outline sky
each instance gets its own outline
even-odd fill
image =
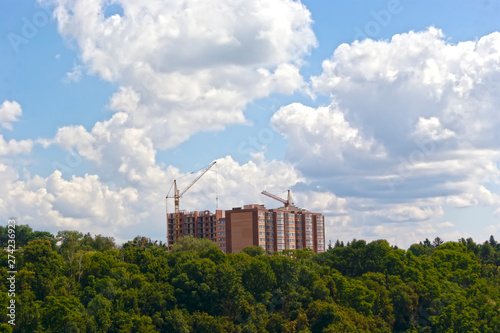
[[[264,189],[284,198],[289,188],[297,206],[326,215],[326,241],[361,239],[368,241],[383,239],[402,248],[437,236],[446,241],[471,237],[479,243],[500,232],[500,1],[456,0],[321,1],[261,0],[155,0],[143,2],[127,0],[0,0],[0,219],[15,217],[35,230],[51,231],[72,230],[113,237],[121,243],[140,235],[157,240],[166,240],[166,211],[173,212],[173,202],[165,199],[175,178],[182,191],[212,160],[218,163],[181,197],[182,210],[229,209],[256,202],[275,209],[281,204],[260,194]]]

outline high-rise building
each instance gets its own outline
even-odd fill
[[[208,238],[216,242],[221,250],[228,253],[236,253],[248,246],[261,246],[270,254],[276,251],[281,251],[289,249],[297,249],[310,248],[316,253],[324,252],[325,248],[324,219],[323,214],[315,213],[293,206],[283,207],[275,209],[268,209],[264,206],[255,204],[224,211],[218,210],[213,214],[208,211],[187,213],[181,211],[180,222],[180,236],[191,235],[197,238]],[[168,242],[170,246],[173,242],[174,226],[174,213],[168,215]]]

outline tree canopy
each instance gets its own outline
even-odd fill
[[[93,236],[75,231],[61,231],[55,236],[45,232],[34,231],[28,226],[17,226],[20,233],[16,259],[16,325],[12,327],[4,315],[0,325],[1,332],[319,332],[500,332],[500,246],[493,236],[482,244],[463,238],[455,242],[445,242],[439,238],[412,245],[408,250],[398,249],[384,240],[369,242],[354,240],[345,244],[337,241],[326,253],[316,254],[306,250],[288,251],[267,256],[255,247],[250,247],[237,254],[224,254],[209,240],[183,237],[169,253],[165,245],[140,236],[120,246],[115,245],[113,238],[100,235]],[[0,276],[6,282],[8,253],[4,251],[1,255]],[[8,305],[7,283],[2,283],[0,297],[0,304],[5,310]],[[0,227],[0,241],[4,236],[6,228]]]

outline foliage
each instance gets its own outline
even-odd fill
[[[217,249],[217,245],[212,241],[208,239],[197,239],[190,235],[186,235],[188,236],[181,237],[177,242],[173,244],[172,248],[172,252],[191,251],[199,252],[208,250],[212,248]]]
[[[185,237],[168,252],[165,246],[139,236],[117,248],[112,237],[85,235],[77,231],[60,231],[56,237],[46,232],[33,231],[29,226],[19,226],[19,246],[16,252],[16,283],[17,325],[12,327],[4,317],[0,323],[0,331],[5,332],[298,332],[306,333],[325,332],[500,332],[500,246],[493,236],[482,244],[463,238],[455,242],[444,242],[438,237],[411,246],[407,251],[393,247],[383,240],[369,242],[354,240],[346,244],[338,241],[327,252],[317,255],[307,250],[288,251],[270,256],[262,252],[260,247],[249,247],[237,254],[224,254],[210,240]],[[0,256],[0,278],[6,282],[8,253],[4,251]],[[8,304],[7,283],[1,284],[0,305],[5,308]],[[6,228],[0,227],[0,242],[4,241]]]
[[[243,253],[245,253],[253,257],[256,256],[261,255],[265,255],[266,253],[265,249],[264,249],[260,246],[249,246],[244,248],[240,251]]]

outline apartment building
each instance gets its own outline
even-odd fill
[[[261,246],[270,254],[276,251],[281,251],[289,249],[297,249],[310,248],[316,253],[325,252],[324,216],[319,213],[315,213],[293,206],[283,207],[275,209],[268,209],[264,206],[255,204],[239,207],[224,211],[218,210],[213,214],[208,211],[196,212],[181,212],[180,225],[180,236],[189,235],[199,238],[208,238],[216,242],[221,250],[226,253],[236,253],[248,246]],[[174,214],[168,214],[168,244],[172,245],[174,238]]]
[[[236,253],[247,246],[261,246],[269,253],[291,249],[297,249],[310,248],[316,253],[320,253],[325,251],[324,217],[319,213],[312,213],[306,210],[293,206],[285,207],[274,209],[267,209],[262,205],[246,205],[241,208],[234,208],[230,211],[226,211],[227,247],[228,252]]]

